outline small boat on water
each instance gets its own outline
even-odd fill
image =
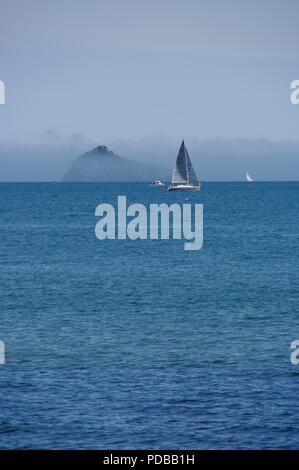
[[[165,184],[159,180],[154,180],[151,185],[152,186],[158,187],[165,186]]]
[[[186,190],[193,191],[200,191],[200,184],[198,180],[192,165],[187,149],[183,140],[181,145],[179,151],[176,162],[175,169],[174,167],[171,183],[169,187],[168,186],[168,191]]]
[[[253,182],[253,180],[247,171],[246,176],[246,181],[250,183],[251,182]]]

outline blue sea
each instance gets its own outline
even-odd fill
[[[188,195],[190,203],[202,203],[204,207],[204,245],[200,251],[184,251],[182,240],[98,240],[95,235],[95,207],[104,201],[116,205],[118,195],[126,195],[129,203],[186,203],[186,193],[172,193],[143,184],[1,183],[0,187],[1,339],[6,345],[6,365],[0,365],[0,448],[5,449],[287,449],[299,448],[299,367],[290,363],[290,343],[299,338],[299,244],[299,183],[204,183],[200,192]]]

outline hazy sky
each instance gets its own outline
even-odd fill
[[[89,139],[103,143],[119,139],[139,139],[150,135],[193,136],[204,139],[220,136],[227,138],[244,137],[267,137],[273,139],[299,139],[299,106],[290,105],[290,81],[299,78],[299,0],[47,0],[0,0],[0,79],[6,84],[6,104],[0,106],[0,140],[18,142],[39,140],[49,127],[65,138],[75,132],[81,133]]]

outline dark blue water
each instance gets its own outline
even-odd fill
[[[298,215],[299,183],[259,183],[250,187],[240,183],[224,184],[206,183],[200,193],[191,194],[189,202],[204,203],[204,248],[199,251],[184,252],[182,241],[118,240],[99,241],[95,236],[95,207],[102,202],[116,203],[117,195],[127,195],[129,202],[185,202],[186,195],[138,184],[0,184],[1,338],[6,343],[6,364],[0,366],[0,448],[144,448],[152,449],[171,448],[299,448],[299,367],[290,364],[290,342],[299,338],[298,243],[299,221]]]

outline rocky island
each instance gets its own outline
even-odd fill
[[[115,154],[112,150],[105,146],[101,145],[85,153],[76,159],[72,164],[70,168],[63,177],[63,181],[68,182],[147,182],[157,178],[162,179],[169,179],[169,170],[163,168],[158,166],[127,159]]]

